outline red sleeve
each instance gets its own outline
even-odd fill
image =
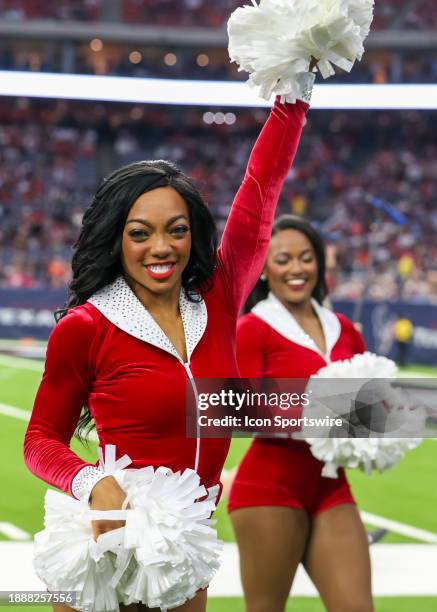
[[[365,343],[362,335],[353,322],[343,315],[338,313],[336,313],[342,325],[348,333],[351,339],[352,347],[353,354],[364,353],[366,349]]]
[[[90,358],[95,332],[95,322],[87,310],[80,308],[71,311],[57,323],[49,338],[44,375],[37,393],[31,417],[24,440],[24,456],[27,467],[37,476],[48,483],[70,494],[73,479],[80,469],[88,465],[74,453],[69,448],[82,408],[86,402],[92,380],[93,369]]]
[[[259,323],[255,315],[249,314],[239,318],[237,325],[237,359],[240,375],[244,378],[262,378],[264,371],[264,346],[265,332],[262,322]]]
[[[309,106],[300,100],[293,104],[282,104],[277,99],[251,153],[243,182],[234,200],[226,225],[218,252],[218,268],[224,278],[224,284],[230,304],[240,312],[241,307],[258,279],[265,261],[276,207],[284,181],[288,173],[297,150],[307,110]]]

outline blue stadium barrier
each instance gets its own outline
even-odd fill
[[[366,302],[362,309],[364,339],[369,350],[396,359],[396,344],[393,334],[394,323],[399,316],[404,316],[412,321],[414,328],[413,340],[409,353],[409,362],[417,364],[437,366],[437,305],[406,302],[384,302]],[[29,289],[0,289],[0,339],[19,339],[25,337],[46,340],[54,324],[53,312],[64,304],[66,297],[64,290]],[[354,309],[354,301],[334,301],[335,310],[351,317]]]
[[[372,302],[364,302],[362,314],[362,328],[366,345],[369,350],[396,360],[397,356],[397,348],[393,330],[396,320],[402,316],[410,320],[413,325],[413,339],[408,354],[409,363],[437,366],[437,305],[409,302],[392,302],[388,301]],[[335,301],[334,306],[335,310],[351,318],[354,308],[354,302],[348,301]]]
[[[66,300],[66,292],[62,290],[32,289],[0,289],[0,339],[17,339],[25,337],[46,340],[55,322],[54,311],[63,306]]]

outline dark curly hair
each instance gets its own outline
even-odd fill
[[[211,277],[216,263],[217,241],[217,232],[215,222],[201,195],[191,180],[171,162],[160,160],[136,162],[118,169],[105,178],[99,186],[91,204],[84,214],[80,235],[74,246],[74,254],[72,260],[73,277],[69,287],[70,293],[66,306],[55,313],[56,322],[63,317],[70,308],[83,304],[96,292],[112,282],[122,273],[121,256],[122,233],[130,210],[135,201],[144,193],[162,187],[173,187],[187,203],[192,239],[192,245],[188,263],[182,274],[182,285],[189,300],[198,302],[211,286]],[[76,434],[81,440],[83,432],[88,433],[93,427],[90,413],[86,405],[77,426]]]
[[[322,238],[319,234],[307,220],[295,215],[284,214],[277,218],[274,223],[272,229],[272,236],[284,230],[293,229],[301,232],[308,238],[314,250],[317,262],[318,272],[318,277],[316,285],[313,290],[312,295],[320,305],[328,295],[328,290],[325,277],[326,269],[325,250],[325,246]],[[253,290],[246,301],[244,308],[244,312],[248,312],[260,301],[267,297],[269,291],[268,282],[259,279]]]

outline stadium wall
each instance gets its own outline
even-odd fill
[[[401,301],[383,301],[373,302],[369,301],[364,303],[361,318],[364,337],[367,349],[396,360],[397,356],[397,348],[394,336],[394,325],[397,319],[402,316],[410,320],[413,325],[413,338],[409,350],[408,359],[410,363],[435,366],[437,362],[437,309],[435,305]],[[355,302],[349,301],[334,301],[335,310],[342,313],[351,318],[355,307]]]
[[[366,345],[369,350],[395,358],[397,349],[393,333],[394,322],[403,315],[412,321],[414,328],[413,339],[409,354],[409,361],[416,364],[433,365],[437,364],[437,309],[435,305],[406,302],[391,302],[387,301],[373,302],[364,302],[362,313],[363,329]],[[0,289],[0,338],[7,339],[34,338],[40,340],[46,340],[54,324],[53,312],[64,304],[67,294],[62,290],[31,289]],[[335,310],[343,313],[351,318],[354,310],[355,303],[351,301],[334,301]]]

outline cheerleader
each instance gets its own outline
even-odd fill
[[[307,442],[291,439],[255,438],[237,471],[229,496],[229,510],[239,548],[242,580],[247,612],[283,612],[299,562],[303,564],[329,612],[372,612],[370,565],[367,537],[343,470],[335,480],[321,476],[323,464],[312,455]],[[335,314],[321,304],[327,295],[324,246],[320,237],[306,220],[285,214],[275,222],[263,274],[252,296],[255,305],[249,313],[239,319],[237,335],[237,357],[241,375],[250,378],[286,378],[307,379],[330,362],[349,358],[364,351],[363,338],[347,318],[340,314]]]
[[[278,98],[252,152],[243,182],[235,198],[217,254],[215,225],[210,212],[192,181],[172,164],[164,161],[141,161],[115,171],[103,181],[85,215],[72,262],[73,277],[69,301],[49,339],[45,369],[23,445],[27,467],[42,480],[99,511],[121,510],[127,494],[112,472],[84,461],[68,448],[78,424],[83,435],[93,418],[101,446],[116,447],[116,461],[129,462],[132,469],[165,467],[175,473],[190,468],[196,472],[211,498],[217,497],[220,476],[230,441],[186,437],[186,382],[195,388],[194,377],[236,377],[235,334],[236,320],[244,302],[260,274],[267,251],[275,209],[282,186],[296,152],[308,106],[307,102],[281,103]],[[206,591],[197,588],[189,602],[178,607],[182,612],[200,612],[206,609]],[[105,520],[103,515],[91,524],[94,538],[124,525],[124,521]],[[43,578],[48,570],[47,550],[40,548],[36,566]],[[132,603],[144,602],[165,609],[176,606],[137,596]],[[90,600],[77,604],[77,608],[92,612],[100,607]],[[100,609],[106,610],[109,604],[101,604]],[[54,606],[58,612],[67,606]]]

